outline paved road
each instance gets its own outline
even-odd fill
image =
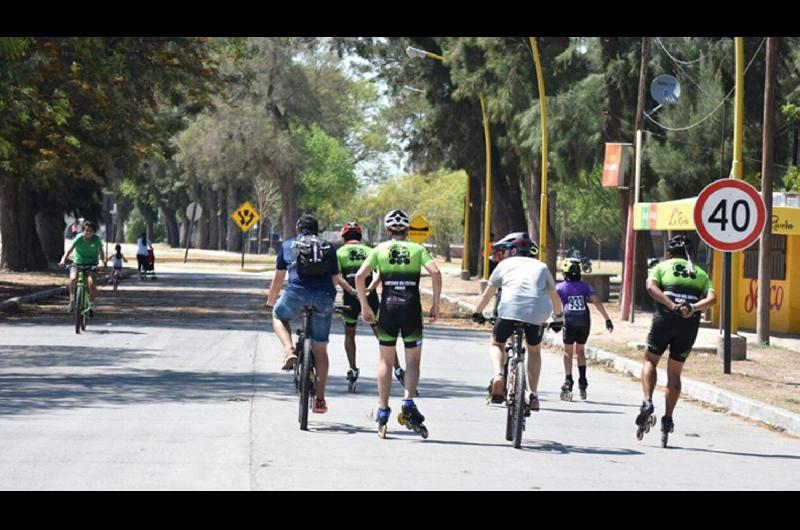
[[[545,354],[541,386],[542,410],[529,421],[522,450],[515,450],[504,440],[504,410],[484,405],[484,388],[488,380],[487,334],[432,325],[426,332],[419,406],[426,416],[431,438],[425,441],[399,425],[393,413],[388,440],[380,440],[369,416],[376,403],[374,339],[364,331],[358,338],[362,376],[358,394],[347,394],[341,324],[335,321],[332,342],[332,374],[326,415],[311,415],[310,432],[298,431],[296,398],[289,375],[279,370],[280,348],[261,312],[266,274],[195,274],[177,271],[160,273],[158,282],[127,280],[116,294],[102,293],[101,314],[85,334],[76,337],[67,316],[48,311],[15,320],[0,320],[0,489],[201,489],[244,490],[283,489],[563,489],[796,489],[800,484],[800,441],[684,401],[679,404],[671,449],[662,449],[657,431],[637,442],[633,420],[641,397],[637,382],[590,367],[588,402],[561,402],[557,394],[563,376],[559,356]],[[401,391],[395,387],[392,407],[399,410]],[[656,412],[664,411],[661,395]]]

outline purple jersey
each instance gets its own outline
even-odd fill
[[[588,283],[581,281],[566,281],[558,284],[556,288],[560,298],[564,307],[565,321],[568,324],[575,324],[584,323],[584,325],[588,325],[590,313],[588,306],[589,298],[596,295],[595,291]]]

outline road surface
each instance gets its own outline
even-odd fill
[[[146,490],[397,489],[628,490],[651,489],[797,489],[800,483],[800,440],[682,400],[678,405],[670,448],[662,449],[657,427],[637,442],[634,421],[642,397],[638,382],[590,366],[588,401],[560,402],[559,389],[564,376],[559,355],[544,354],[540,395],[542,410],[530,418],[521,450],[514,450],[504,438],[505,409],[485,405],[484,396],[490,373],[486,352],[489,334],[434,325],[426,328],[418,405],[431,434],[426,441],[396,423],[402,390],[394,383],[389,438],[380,440],[370,416],[376,405],[376,341],[361,324],[358,342],[361,376],[357,394],[347,394],[341,321],[333,321],[327,415],[310,415],[310,431],[300,432],[297,420],[298,401],[289,374],[279,370],[281,350],[262,309],[268,274],[193,272],[178,270],[159,273],[158,281],[127,279],[116,294],[104,290],[100,296],[99,314],[84,334],[76,335],[68,315],[45,310],[19,318],[0,320],[0,490]],[[663,412],[663,395],[656,398],[656,414]]]

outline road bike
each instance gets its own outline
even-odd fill
[[[308,415],[316,395],[317,378],[315,368],[314,356],[310,334],[312,313],[319,310],[313,305],[303,305],[303,326],[297,329],[297,341],[295,350],[298,354],[298,359],[294,366],[294,384],[296,392],[300,394],[299,407],[299,417],[300,429],[306,431],[308,422]],[[337,306],[333,309],[337,312],[350,310],[349,306]]]

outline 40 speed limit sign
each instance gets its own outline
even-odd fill
[[[714,249],[727,252],[741,251],[752,245],[760,236],[766,222],[766,209],[762,198],[757,189],[742,180],[729,178],[715,181],[702,190],[696,201],[694,212],[695,227],[704,242]]]

